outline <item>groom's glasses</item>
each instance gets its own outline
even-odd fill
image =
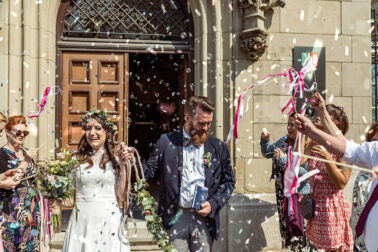
[[[15,129],[11,131],[17,136],[21,136],[22,133],[25,137],[29,134],[29,131],[24,130],[26,131],[16,130]]]

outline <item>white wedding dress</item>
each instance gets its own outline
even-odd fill
[[[102,153],[96,153],[92,158],[94,165],[90,169],[85,169],[88,165],[87,163],[80,166],[75,173],[76,177],[76,193],[77,215],[74,207],[71,215],[65,237],[62,251],[67,252],[124,252],[130,251],[129,241],[122,236],[120,231],[122,218],[122,212],[119,206],[116,195],[115,190],[118,180],[115,171],[112,166],[111,162],[107,162],[107,168],[105,171],[100,168],[99,163]]]

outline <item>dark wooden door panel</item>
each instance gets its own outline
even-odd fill
[[[76,150],[78,142],[83,133],[81,129],[81,117],[95,107],[99,109],[104,110],[112,116],[118,127],[119,136],[119,140],[126,141],[126,131],[124,128],[124,118],[127,113],[127,107],[125,102],[125,98],[128,82],[125,78],[125,73],[128,69],[128,55],[123,53],[115,54],[104,54],[98,53],[94,54],[86,53],[63,53],[63,86],[62,109],[62,147],[71,150]]]

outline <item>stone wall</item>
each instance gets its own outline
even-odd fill
[[[295,0],[289,0],[284,8],[275,8],[272,16],[271,25],[268,29],[268,47],[265,53],[258,62],[251,64],[241,52],[234,50],[234,58],[236,62],[235,77],[235,89],[237,96],[243,88],[269,74],[287,71],[292,64],[292,50],[294,46],[324,46],[326,50],[326,79],[327,103],[332,103],[343,106],[351,125],[347,137],[359,142],[366,129],[371,123],[371,72],[370,63],[371,59],[370,48],[370,1],[323,1],[311,0],[307,1]],[[274,193],[273,182],[269,183],[271,161],[264,159],[261,155],[259,143],[261,131],[264,127],[272,133],[272,139],[276,140],[286,132],[286,117],[281,114],[280,109],[289,99],[287,90],[277,83],[271,83],[260,89],[256,94],[250,104],[250,109],[243,122],[243,128],[240,141],[235,144],[235,163],[238,182],[237,193]],[[241,33],[239,16],[235,16],[234,23],[235,34]]]
[[[333,103],[343,107],[349,119],[350,127],[347,137],[357,142],[361,142],[366,129],[371,124],[371,76],[370,11],[371,6],[370,0],[333,1],[307,0],[289,0],[284,8],[275,8],[272,16],[266,20],[268,35],[268,47],[258,62],[252,64],[238,48],[238,38],[242,29],[241,15],[233,15],[233,29],[236,39],[232,40],[235,83],[235,98],[247,86],[269,74],[287,71],[292,64],[293,60],[292,50],[294,46],[324,46],[326,50],[326,79],[327,103]],[[240,140],[234,146],[235,175],[237,181],[236,194],[228,207],[238,213],[229,216],[230,221],[228,229],[233,238],[230,242],[234,252],[234,248],[243,248],[236,245],[238,239],[245,245],[243,251],[260,251],[259,245],[251,249],[246,243],[247,238],[242,235],[238,237],[238,230],[242,227],[234,222],[241,216],[252,216],[263,207],[269,212],[270,207],[275,204],[274,193],[274,181],[269,181],[271,170],[271,161],[263,158],[260,151],[260,137],[263,127],[272,132],[272,141],[277,140],[285,134],[287,118],[281,114],[280,108],[289,100],[288,90],[283,88],[279,84],[273,82],[258,90],[250,102],[250,108],[243,121],[243,127]],[[264,231],[266,241],[265,245],[269,247],[280,247],[280,242],[269,237],[277,237],[278,224],[274,217]],[[248,207],[242,206],[239,194],[251,199],[263,194],[267,198],[261,206],[247,203]],[[263,223],[251,226],[244,222],[244,232],[252,234],[263,227]],[[350,202],[355,174],[354,172],[344,192]],[[238,1],[233,2],[237,7]],[[236,204],[241,207],[232,207]],[[249,215],[244,211],[249,210]]]

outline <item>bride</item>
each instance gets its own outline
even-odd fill
[[[114,251],[125,252],[130,251],[130,246],[128,240],[121,235],[121,230],[122,212],[117,200],[126,201],[126,169],[124,160],[116,161],[121,154],[121,150],[115,157],[113,139],[114,135],[113,128],[113,123],[103,111],[96,112],[91,112],[82,118],[83,128],[85,132],[79,143],[77,158],[81,165],[75,172],[76,182],[76,195],[75,199],[77,208],[72,211],[63,246],[63,251],[67,252],[78,251],[84,252],[103,251],[109,252]]]

